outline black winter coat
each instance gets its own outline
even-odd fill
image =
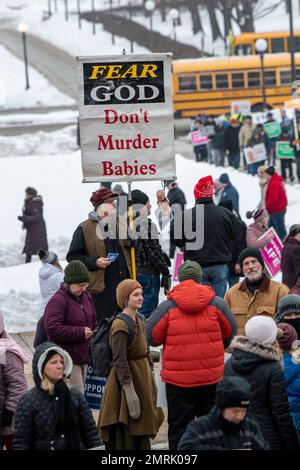
[[[51,395],[40,388],[41,380],[38,371],[38,362],[42,354],[45,354],[46,350],[52,348],[53,346],[58,348],[55,344],[47,342],[39,346],[34,355],[33,362],[33,376],[36,386],[24,394],[22,396],[17,407],[15,423],[15,431],[13,445],[13,450],[50,450],[52,445],[56,450],[62,450],[64,444],[63,437],[59,435],[56,430],[56,410],[58,397]],[[87,449],[100,446],[100,441],[94,419],[87,403],[80,391],[72,388],[70,390],[73,402],[78,412],[80,439],[80,449]]]
[[[222,429],[222,423],[221,419],[222,411],[215,405],[208,415],[194,420],[189,424],[178,445],[178,450],[192,450],[196,451],[205,450],[243,450],[247,449],[256,450],[269,450],[269,444],[263,437],[260,429],[257,423],[247,415],[243,423],[243,426],[239,433],[233,434],[226,434]]]
[[[221,264],[226,264],[231,261],[231,243],[237,235],[234,228],[235,224],[235,216],[229,211],[223,207],[216,206],[211,198],[204,198],[196,200],[196,206],[191,209],[186,210],[182,218],[182,227],[181,238],[176,238],[180,221],[176,216],[171,222],[170,231],[170,238],[172,243],[181,248],[184,247],[184,260],[190,260],[198,262],[202,267],[206,267]],[[188,238],[190,232],[197,233],[197,245],[194,245],[195,249],[190,248],[187,244],[195,244],[196,237]],[[198,215],[196,224],[196,208],[197,206]],[[188,225],[184,226],[186,220]]]
[[[225,367],[224,376],[239,376],[247,380],[251,384],[252,397],[249,409],[251,417],[255,419],[259,425],[264,439],[268,441],[271,450],[290,449],[298,449],[298,440],[292,419],[286,392],[283,369],[280,363],[281,358],[280,351],[274,347],[270,345],[265,346],[247,337],[238,336],[231,343],[230,349],[233,349],[232,356],[226,363]]]
[[[291,289],[296,282],[297,278],[297,273],[300,269],[300,241],[292,238],[289,238],[285,244],[282,251],[281,258],[282,282],[287,285]]]
[[[46,227],[45,222],[43,216],[43,201],[41,196],[36,196],[25,200],[23,211],[23,216],[18,218],[23,222],[23,226],[26,231],[26,235],[25,244],[23,252],[30,255],[36,255],[39,249],[48,250],[47,236],[46,231]]]
[[[230,151],[229,152],[232,154],[239,154],[240,150],[239,143],[239,138],[240,126],[236,127],[232,127],[231,124],[229,127],[225,129],[225,135],[224,133],[225,141],[225,149]]]

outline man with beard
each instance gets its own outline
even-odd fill
[[[238,327],[238,335],[244,335],[244,327],[247,321],[254,315],[264,315],[273,318],[278,308],[278,303],[281,298],[288,294],[289,290],[287,286],[279,282],[272,280],[263,272],[264,266],[264,262],[260,250],[255,248],[246,248],[240,255],[240,265],[245,278],[242,282],[236,284],[226,292],[225,299],[230,307],[232,312],[235,316]]]
[[[217,387],[215,405],[207,416],[202,417],[192,421],[187,428],[179,443],[178,450],[269,450],[269,443],[263,438],[261,431],[257,422],[247,416],[247,410],[249,406],[251,398],[251,389],[249,384],[245,379],[238,377],[228,377],[219,382]]]
[[[298,341],[300,338],[300,296],[293,294],[289,294],[284,297],[279,301],[278,306],[278,311],[275,318],[276,323],[286,323],[291,325],[296,331],[298,336]]]

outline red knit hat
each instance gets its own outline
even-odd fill
[[[115,199],[119,197],[119,193],[114,193],[105,187],[103,187],[98,190],[93,192],[90,201],[93,205],[95,208],[100,204],[110,199]]]
[[[194,188],[194,195],[196,200],[202,198],[212,198],[213,196],[214,185],[213,180],[211,175],[201,178],[200,179]]]

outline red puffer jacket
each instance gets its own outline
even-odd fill
[[[222,380],[224,365],[224,347],[228,346],[232,338],[236,333],[236,322],[228,306],[224,300],[216,296],[212,288],[207,286],[202,286],[191,280],[180,282],[168,295],[168,300],[161,303],[157,309],[151,316],[147,323],[147,340],[152,345],[163,345],[162,381],[181,387],[193,387],[214,384]]]
[[[282,177],[277,173],[275,173],[270,180],[267,187],[265,200],[265,204],[267,212],[271,215],[275,213],[281,212],[285,211],[288,203],[283,181]]]

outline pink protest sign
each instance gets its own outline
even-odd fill
[[[260,249],[265,263],[266,268],[268,271],[271,277],[276,276],[281,270],[281,254],[283,246],[281,241],[273,227],[268,230],[273,236],[270,242],[262,248]]]
[[[206,144],[209,142],[209,138],[206,136],[202,136],[201,132],[202,131],[198,130],[190,133],[190,136],[193,146],[202,145]]]
[[[173,276],[173,281],[179,281],[178,276],[178,272],[179,268],[183,262],[183,253],[177,253],[176,255],[175,262],[175,266]]]

